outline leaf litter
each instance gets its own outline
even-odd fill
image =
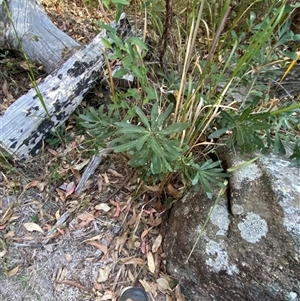
[[[162,242],[164,237],[161,230],[162,216],[165,209],[153,195],[159,191],[159,187],[153,186],[144,187],[149,193],[134,199],[133,194],[139,185],[138,180],[133,173],[116,155],[108,154],[107,157],[95,171],[90,179],[85,178],[78,194],[76,190],[91,157],[76,150],[85,141],[83,136],[75,136],[72,132],[74,125],[71,120],[64,130],[74,137],[72,142],[59,147],[46,147],[40,157],[24,165],[11,162],[14,172],[0,173],[0,300],[6,301],[59,300],[77,301],[86,300],[117,300],[123,288],[134,285],[143,286],[148,293],[151,301],[170,300],[184,301],[180,289],[166,273],[165,258]],[[93,22],[88,23],[83,12],[82,1],[63,1],[56,5],[51,2],[44,0],[45,9],[55,23],[74,38],[85,43],[92,39],[96,33]],[[31,87],[24,73],[15,83],[8,72],[3,82],[0,81],[4,95],[3,100],[0,104],[2,111],[19,96]],[[169,185],[169,194],[176,199],[181,197],[182,192]]]
[[[142,196],[138,200],[132,197],[137,181],[131,170],[126,170],[116,155],[111,155],[97,170],[90,180],[90,184],[79,194],[73,193],[68,195],[68,190],[63,191],[59,188],[62,184],[53,184],[50,180],[51,174],[46,162],[56,162],[59,170],[61,167],[60,158],[53,158],[53,152],[47,152],[36,159],[40,163],[30,162],[34,169],[27,168],[25,175],[23,169],[14,177],[8,176],[9,181],[19,182],[18,190],[13,189],[4,182],[0,183],[0,221],[5,227],[0,230],[1,235],[0,258],[1,262],[0,273],[0,300],[69,300],[116,300],[123,288],[134,285],[143,286],[150,296],[150,300],[175,300],[174,282],[165,275],[165,260],[162,244],[163,236],[160,232],[162,217],[155,198]],[[105,184],[99,194],[98,188],[99,176]],[[66,178],[60,178],[63,183]],[[73,183],[74,179],[68,182]]]

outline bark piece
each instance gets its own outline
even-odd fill
[[[84,186],[84,185],[91,175],[93,175],[95,171],[102,161],[103,157],[104,157],[113,151],[112,148],[108,148],[101,150],[98,154],[93,156],[90,161],[83,174],[75,190],[76,193],[81,193],[81,191]]]
[[[88,45],[78,51],[72,56],[57,70],[45,78],[43,82],[38,85],[38,91],[31,89],[27,94],[22,96],[7,109],[3,117],[0,118],[1,147],[9,153],[20,159],[26,159],[37,154],[41,147],[43,141],[51,131],[67,120],[81,102],[84,97],[94,86],[97,80],[101,79],[105,62],[104,53],[105,47],[102,41],[103,36],[107,38],[105,29]],[[117,24],[112,24],[123,39],[131,35],[131,29],[124,13]]]

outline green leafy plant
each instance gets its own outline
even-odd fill
[[[227,145],[231,147],[238,146],[242,153],[258,150],[265,152],[269,149],[279,153],[285,154],[285,144],[290,140],[295,146],[291,158],[295,164],[299,161],[299,145],[296,139],[284,138],[284,132],[292,133],[297,126],[297,118],[293,117],[299,106],[295,104],[280,108],[269,106],[270,99],[266,82],[261,76],[271,80],[277,76],[276,72],[268,72],[274,61],[279,62],[284,60],[283,55],[295,59],[295,53],[286,51],[287,44],[298,41],[300,37],[291,31],[289,17],[297,5],[293,6],[284,1],[278,3],[274,0],[269,7],[265,7],[264,18],[259,15],[259,1],[252,3],[250,7],[240,11],[230,22],[225,31],[225,23],[229,22],[230,0],[225,1],[220,10],[202,0],[197,4],[190,6],[189,32],[180,32],[183,28],[178,24],[178,44],[181,48],[176,56],[171,50],[169,57],[169,71],[155,70],[156,74],[167,84],[163,94],[149,78],[149,74],[153,72],[145,60],[145,55],[149,47],[139,38],[131,37],[123,41],[113,29],[106,25],[100,25],[107,30],[108,38],[102,40],[108,49],[107,62],[121,62],[121,67],[113,74],[109,67],[112,96],[112,104],[100,107],[97,111],[92,108],[80,114],[81,124],[102,146],[109,145],[117,153],[125,153],[128,157],[128,164],[140,171],[142,178],[147,181],[167,183],[171,174],[180,174],[183,182],[193,185],[200,184],[206,192],[211,193],[215,184],[223,187],[222,177],[228,176],[223,172],[220,161],[214,161],[205,154],[206,145],[214,144],[207,139],[215,141],[222,136],[227,135]],[[200,55],[196,43],[201,23],[208,14],[211,23],[204,25],[212,31],[207,30],[206,57]],[[117,93],[112,78],[122,78],[129,74],[135,75],[136,87]],[[228,96],[236,90],[241,92],[243,99],[233,106]],[[198,149],[205,151],[200,157],[196,155]],[[151,15],[149,10],[150,6],[146,2],[145,11]],[[174,56],[179,69],[173,68]],[[161,28],[162,22],[156,28]],[[187,39],[182,44],[182,38]]]
[[[58,183],[61,179],[61,177],[58,171],[59,167],[58,165],[52,165],[49,167],[50,177],[50,181],[53,183]]]
[[[252,152],[257,149],[262,150],[265,148],[265,144],[258,134],[271,128],[270,124],[264,121],[271,115],[269,113],[251,114],[251,108],[248,108],[243,111],[241,115],[232,116],[224,110],[221,111],[221,115],[223,123],[227,126],[216,131],[208,137],[213,139],[218,137],[226,132],[231,131],[232,133],[227,142],[229,147],[233,147],[235,143],[240,147],[241,153],[248,153]]]
[[[197,145],[201,139],[214,125],[218,129],[207,137],[213,139],[225,134],[228,136],[227,145],[231,147],[237,144],[242,152],[252,152],[257,149],[264,151],[271,148],[276,152],[285,153],[281,135],[276,132],[285,129],[285,135],[288,131],[290,137],[294,136],[292,126],[287,129],[286,124],[296,126],[294,115],[300,104],[295,104],[279,110],[275,107],[270,110],[269,105],[270,99],[267,88],[266,79],[278,78],[278,72],[272,72],[272,63],[283,61],[285,56],[295,59],[295,52],[288,53],[285,49],[290,42],[297,43],[299,36],[294,34],[290,29],[289,15],[298,5],[290,5],[285,1],[279,4],[274,1],[264,14],[264,18],[259,19],[257,13],[251,12],[247,20],[247,33],[243,32],[236,26],[241,18],[239,14],[237,21],[233,20],[231,27],[224,36],[222,40],[220,35],[222,28],[227,17],[230,1],[226,1],[222,11],[211,48],[208,52],[208,60],[199,62],[199,68],[194,68],[187,81],[187,76],[183,74],[179,91],[176,101],[175,122],[183,121],[188,118],[194,126],[184,134],[190,146]],[[232,109],[227,97],[235,89],[240,90],[245,87],[242,101]],[[192,54],[186,53],[184,70],[190,69],[190,65],[194,62]],[[192,46],[195,38],[191,31],[188,40]],[[198,10],[198,18],[202,17],[203,11],[200,2]],[[199,108],[199,98],[202,99],[203,106]],[[199,78],[198,83],[190,79]],[[222,56],[222,65],[218,62]],[[220,46],[215,46],[215,42]],[[292,137],[291,141],[296,141]]]
[[[291,160],[292,158],[292,165],[295,166],[300,166],[300,139],[298,139],[295,144],[293,149],[293,153],[290,157]]]
[[[218,178],[227,176],[220,167],[220,161],[213,162],[209,160],[201,164],[196,164],[192,154],[187,159],[183,153],[187,149],[187,145],[180,143],[177,139],[173,138],[174,134],[183,131],[189,127],[189,124],[180,123],[172,124],[170,117],[174,107],[171,103],[165,110],[160,112],[159,104],[155,102],[152,108],[149,119],[142,110],[134,104],[133,109],[135,113],[133,120],[136,124],[132,124],[128,120],[119,122],[115,111],[111,111],[108,115],[103,114],[103,105],[97,112],[92,108],[84,114],[78,115],[82,120],[81,125],[105,147],[104,141],[110,137],[116,137],[108,142],[109,147],[112,147],[116,153],[122,152],[126,154],[129,158],[128,164],[140,171],[143,180],[152,179],[153,184],[163,180],[167,173],[181,173],[185,181],[194,185],[200,183],[207,192],[212,192],[213,188],[212,183],[221,184]]]
[[[48,138],[46,138],[46,141],[49,145],[54,146],[60,145],[62,142],[66,143],[70,141],[71,141],[71,136],[70,138],[66,131],[66,126],[67,125],[63,124],[62,125],[54,130],[50,131]]]
[[[10,51],[6,50],[2,52],[0,52],[0,56],[1,60],[0,59],[0,64],[5,64],[7,68],[11,69],[15,69],[14,68],[16,64],[17,63],[13,61],[15,60],[9,57]]]
[[[224,175],[221,168],[215,168],[221,162],[209,162],[203,165],[199,165],[193,162],[193,155],[186,159],[185,154],[189,147],[184,140],[180,141],[176,136],[190,127],[189,122],[173,122],[174,105],[166,99],[167,107],[158,105],[163,102],[159,98],[157,91],[149,82],[147,75],[148,69],[144,64],[142,51],[148,51],[146,46],[138,37],[131,37],[122,42],[113,28],[103,25],[107,29],[108,39],[103,39],[104,43],[111,52],[108,56],[108,60],[112,61],[119,60],[123,65],[114,74],[114,78],[120,78],[129,73],[133,73],[137,81],[138,89],[131,88],[122,93],[113,93],[112,99],[113,103],[105,106],[103,105],[97,110],[90,108],[79,115],[80,123],[96,140],[98,145],[104,146],[108,144],[116,153],[121,152],[126,154],[129,159],[128,164],[139,170],[142,178],[150,180],[155,183],[162,181],[171,173],[181,173],[185,170],[183,178],[186,182],[195,184],[199,182],[204,186],[206,191],[212,191],[211,182],[219,182],[215,179]],[[149,115],[147,112],[152,105]]]
[[[96,137],[97,141],[101,147],[105,147],[106,145],[105,140],[113,136],[116,130],[114,123],[119,119],[119,115],[118,111],[111,108],[112,106],[108,107],[101,105],[97,111],[92,107],[91,107],[83,113],[78,115],[80,124],[86,129],[87,129],[90,135]]]
[[[163,174],[174,171],[174,163],[179,159],[182,154],[183,149],[179,141],[171,137],[175,133],[180,132],[188,128],[189,124],[179,123],[168,125],[168,118],[172,111],[173,105],[169,105],[165,111],[159,114],[159,107],[157,102],[152,106],[150,121],[138,105],[133,107],[141,122],[138,126],[127,122],[117,122],[115,123],[118,128],[116,134],[120,136],[111,141],[115,152],[126,152],[130,154],[130,158],[129,163],[131,166],[144,169],[147,176],[151,174]]]
[[[116,12],[115,16],[115,20],[118,21],[121,15],[123,8],[125,5],[129,5],[129,2],[126,0],[105,0],[101,1],[98,1],[98,5],[101,5],[101,7],[103,2],[103,4],[108,11],[109,9],[111,4],[113,4],[115,6]]]

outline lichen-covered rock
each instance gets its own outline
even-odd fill
[[[230,177],[228,193],[223,195],[211,212],[214,201],[207,198],[202,191],[188,194],[174,205],[170,217],[164,246],[167,256],[168,272],[180,281],[188,300],[195,301],[231,301],[235,300],[256,301],[260,300],[269,301],[295,301],[300,300],[300,169],[289,166],[289,161],[281,157],[273,155],[269,155],[237,171]],[[245,161],[242,157],[229,155],[227,159],[229,166],[236,166]],[[188,261],[187,260],[208,216],[209,220]]]

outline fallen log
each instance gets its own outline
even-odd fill
[[[104,29],[100,34],[98,34],[90,44],[79,50],[73,55],[55,71],[46,77],[44,81],[14,102],[6,111],[0,119],[0,138],[1,146],[4,150],[18,159],[27,159],[37,154],[41,148],[43,141],[50,132],[67,120],[81,102],[84,97],[94,86],[97,81],[102,78],[103,70],[105,66],[105,60],[104,51],[109,52],[105,47],[102,41],[103,37],[108,38]],[[124,13],[117,24],[113,23],[112,25],[123,39],[132,35],[130,25]]]
[[[4,2],[0,0],[0,48],[9,48],[25,52],[28,59],[31,63],[36,63],[43,66],[44,70],[49,73],[56,69],[64,61],[66,57],[70,55],[80,48],[80,44],[58,28],[52,22],[45,13],[39,1],[25,0],[16,0]]]

